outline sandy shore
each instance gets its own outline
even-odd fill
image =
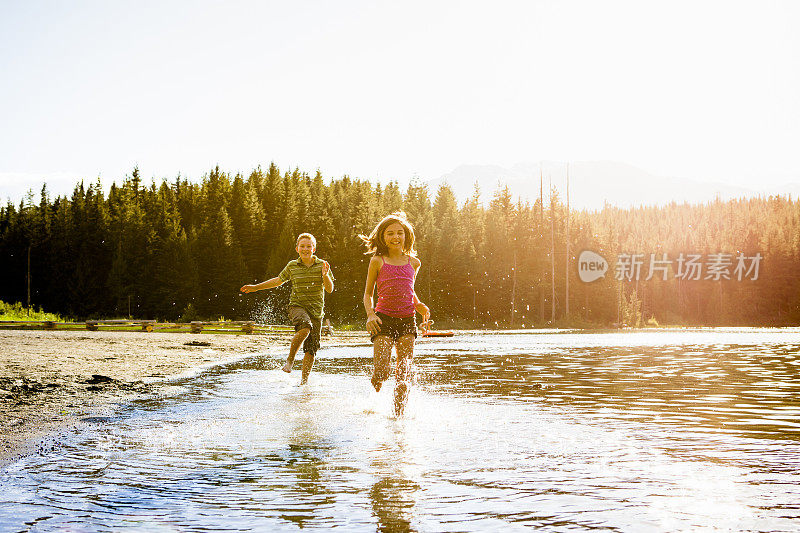
[[[251,335],[82,331],[38,331],[0,330],[0,466],[48,445],[48,438],[55,433],[80,424],[83,418],[102,415],[113,404],[156,393],[169,380],[202,367],[215,365],[263,352],[273,347],[288,347],[290,334]],[[365,332],[323,337],[322,346],[368,341]]]

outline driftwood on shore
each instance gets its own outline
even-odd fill
[[[258,324],[253,321],[193,321],[189,323],[164,323],[153,320],[116,319],[112,320],[88,320],[84,322],[28,321],[0,321],[0,329],[41,329],[46,330],[65,329],[72,330],[76,329],[118,331],[140,330],[145,332],[160,331],[168,332],[215,333],[243,333],[247,334],[262,333],[289,332],[294,331],[294,327],[283,325]]]

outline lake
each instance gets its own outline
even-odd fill
[[[280,371],[284,351],[272,351],[177,381],[162,396],[119,406],[114,416],[93,419],[88,426],[60,437],[58,445],[0,469],[0,531],[94,531],[325,530],[338,526],[348,531],[571,531],[773,531],[800,530],[800,329],[734,329],[601,332],[463,333],[451,338],[424,339],[417,343],[413,386],[404,417],[392,413],[392,379],[376,394],[369,383],[372,346],[322,348],[308,384],[300,387],[299,360],[291,376]]]

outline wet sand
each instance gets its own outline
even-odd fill
[[[52,445],[55,434],[80,425],[83,419],[108,413],[113,405],[148,395],[158,394],[160,388],[168,385],[169,380],[199,369],[261,353],[273,347],[289,349],[290,333],[244,335],[92,331],[46,331],[0,330],[0,467],[17,458]],[[353,332],[322,338],[322,347],[369,341],[364,332]],[[299,381],[300,373],[296,365],[295,372]]]

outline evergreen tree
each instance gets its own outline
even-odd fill
[[[238,290],[246,276],[246,270],[239,245],[236,241],[231,220],[224,206],[220,206],[218,212],[201,226],[194,251],[194,261],[197,267],[197,310],[202,316],[234,318],[239,317],[244,313],[237,305],[239,301]]]
[[[414,178],[409,185],[404,199],[403,208],[414,228],[417,242],[416,247],[423,265],[417,276],[415,291],[423,301],[431,301],[432,296],[433,278],[430,267],[427,262],[431,260],[434,248],[433,221],[432,207],[427,186]]]
[[[458,262],[467,259],[456,253],[459,249],[458,244],[459,222],[457,201],[451,187],[443,183],[438,190],[432,210],[433,220],[431,237],[432,241],[430,249],[432,253],[427,259],[427,263],[433,287],[430,301],[426,303],[444,316],[454,316],[459,308],[463,308],[468,290],[463,279],[458,278]]]

